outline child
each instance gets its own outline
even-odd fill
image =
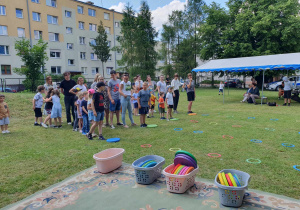
[[[77,114],[78,121],[78,125],[80,133],[82,133],[82,125],[83,121],[82,114],[82,109],[81,104],[83,100],[84,96],[82,91],[80,91],[79,93],[78,91],[77,97],[78,95],[78,99],[75,103]]]
[[[160,118],[161,120],[163,119],[167,119],[164,117],[165,109],[164,94],[163,92],[160,92],[160,97],[158,103],[159,101],[159,108]]]
[[[49,127],[53,127],[52,124],[51,116],[51,112],[53,105],[53,104],[50,98],[52,95],[54,89],[51,87],[47,89],[49,90],[48,91],[45,99],[43,100],[46,102],[45,107],[45,111],[47,115],[47,116],[44,121],[44,123],[42,123],[42,125],[44,128],[48,128],[47,124],[46,124],[48,120],[49,122]]]
[[[74,100],[75,101],[74,104],[74,113],[75,117],[73,127],[73,131],[77,132],[78,131],[77,126],[78,128],[78,120],[77,107],[77,103],[78,97],[79,96],[75,95]]]
[[[95,128],[98,126],[99,136],[99,140],[107,140],[103,137],[102,132],[102,127],[104,116],[104,96],[102,92],[105,88],[105,84],[104,82],[100,82],[98,83],[97,84],[97,93],[96,91],[93,95],[93,98],[91,104],[94,117],[94,122],[90,130],[86,135],[89,140],[93,140],[92,133],[94,133]]]
[[[106,123],[102,125],[104,127],[109,126],[109,108],[110,102],[108,94],[108,89],[107,85],[106,85],[102,92],[104,96],[104,105],[105,115],[105,119]],[[99,76],[98,78],[98,82],[103,82],[104,84],[105,80],[104,82],[104,78],[103,76]]]
[[[137,116],[138,114],[138,101],[137,100],[138,96],[138,92],[139,92],[135,87],[135,90],[133,91],[135,91],[132,95],[132,100],[131,98],[133,105],[134,111],[134,115]]]
[[[146,114],[147,114],[149,110],[150,98],[151,97],[150,92],[151,91],[147,90],[148,86],[148,84],[149,83],[145,82],[143,84],[143,89],[139,91],[138,96],[138,103],[140,118],[140,127],[147,127],[147,124],[145,122]]]
[[[42,117],[41,106],[42,108],[43,102],[43,98],[42,93],[44,93],[45,89],[46,88],[42,85],[39,85],[37,89],[38,91],[38,92],[34,97],[32,102],[33,104],[33,109],[35,113],[35,121],[34,126],[41,126],[43,122]],[[38,122],[39,119],[40,125]]]
[[[89,129],[88,111],[87,104],[89,99],[88,92],[86,91],[83,93],[84,99],[81,104],[82,111],[83,123],[82,131],[82,135],[86,135],[88,133]]]
[[[150,97],[151,103],[149,114],[148,116],[151,114],[152,119],[154,117],[153,113],[154,115],[155,101],[155,100],[158,101],[157,98],[153,93],[152,91],[151,95],[151,99]],[[151,90],[150,91],[151,93]]]
[[[11,132],[9,131],[8,130],[9,119],[10,115],[8,106],[6,102],[4,102],[5,98],[5,96],[4,95],[0,95],[0,123],[2,134],[9,133]]]
[[[95,94],[95,90],[97,87],[96,88],[97,83],[96,82],[95,89],[89,89],[88,92],[88,97],[89,97],[87,105],[88,113],[88,117],[89,123],[91,126],[94,122],[94,117],[92,108],[91,104],[93,96],[94,92]],[[92,135],[92,137],[96,137],[97,136],[94,132]]]
[[[223,96],[223,91],[224,85],[222,81],[221,80],[219,87],[219,96],[221,91]]]
[[[169,119],[173,119],[172,117],[173,101],[173,88],[174,87],[170,86],[168,87],[168,91],[166,95],[166,101],[168,110],[167,111],[167,121],[169,121]]]
[[[54,121],[55,125],[54,128],[60,128],[62,127],[61,123],[62,111],[62,107],[60,103],[60,94],[58,90],[56,89],[57,90],[53,90],[52,96],[48,99],[51,99],[53,104],[52,110],[51,112],[51,116],[52,120],[54,117]],[[57,118],[59,122],[59,125],[57,125]]]

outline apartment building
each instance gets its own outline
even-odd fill
[[[83,2],[75,0],[0,0],[0,57],[1,73],[0,78],[5,79],[19,78],[21,77],[13,72],[13,68],[24,66],[24,64],[17,55],[14,47],[15,41],[24,38],[31,40],[33,46],[41,38],[48,43],[47,54],[49,59],[46,63],[45,68],[48,73],[57,74],[61,74],[66,71],[70,71],[76,73],[82,73],[86,78],[91,78],[97,73],[104,74],[104,78],[110,78],[109,72],[113,69],[119,68],[116,61],[121,59],[121,53],[115,51],[111,51],[109,60],[104,65],[104,71],[102,68],[101,62],[94,53],[89,43],[94,43],[97,35],[97,28],[101,20],[108,35],[109,45],[111,48],[118,45],[117,37],[120,36],[120,25],[123,15],[120,13],[94,5],[92,2]]]

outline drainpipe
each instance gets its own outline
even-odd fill
[[[114,13],[114,9],[110,9],[113,11],[113,27],[114,41],[114,48],[116,46],[116,42],[115,27],[115,22]],[[114,51],[115,60],[115,64],[113,65],[115,65],[114,69],[116,70],[116,65],[117,67],[116,62],[117,58],[116,57],[116,51]]]
[[[30,45],[32,49],[33,44],[32,46],[32,42],[31,27],[30,18],[29,5],[28,0],[26,0],[27,4],[27,8],[28,18],[29,27]]]

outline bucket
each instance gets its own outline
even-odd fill
[[[123,153],[126,151],[122,148],[109,148],[93,155],[94,160],[95,159],[98,171],[102,173],[107,173],[114,170],[118,168],[122,165],[123,155]]]

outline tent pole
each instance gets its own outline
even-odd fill
[[[225,71],[224,74],[224,86],[222,94],[223,96],[223,103],[224,105],[224,100],[225,92],[224,87],[225,89]]]
[[[261,107],[262,105],[263,100],[264,94],[263,96],[264,84],[264,78],[265,68],[263,71],[263,77],[262,88],[262,92],[261,103]]]
[[[227,73],[227,77],[228,89],[228,97],[229,95],[229,89],[228,76],[228,71]]]

